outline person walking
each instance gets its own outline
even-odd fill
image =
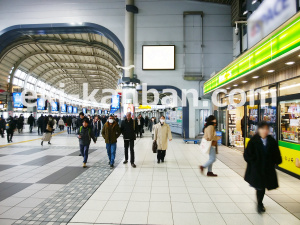
[[[18,119],[17,121],[17,125],[18,133],[23,133],[24,121],[24,119],[23,114],[21,114]]]
[[[141,113],[135,120],[137,127],[136,132],[137,138],[140,134],[140,138],[142,138],[143,129],[144,125],[144,118],[143,120]]]
[[[153,127],[156,123],[156,121],[154,117],[152,117],[150,121],[149,119],[148,131],[149,129],[152,134],[152,132]]]
[[[114,117],[111,115],[108,120],[103,127],[102,131],[102,135],[105,140],[107,152],[109,160],[109,164],[112,169],[114,166],[115,157],[117,144],[117,139],[120,135],[121,133],[120,128],[116,121],[114,121]]]
[[[87,118],[83,119],[83,125],[79,128],[78,133],[79,142],[81,155],[83,156],[83,168],[84,168],[88,167],[86,165],[88,159],[88,155],[89,147],[91,142],[91,138],[96,144],[96,138],[93,133],[91,128],[89,127],[89,123]]]
[[[125,156],[125,160],[123,163],[123,164],[127,164],[128,162],[128,149],[130,146],[130,162],[132,167],[135,168],[136,168],[135,161],[134,142],[135,138],[136,140],[135,126],[135,122],[131,117],[131,112],[128,112],[126,115],[126,119],[122,121],[121,126],[121,133],[123,134],[124,144]]]
[[[58,122],[58,125],[60,129],[60,131],[64,130],[64,127],[65,125],[62,117],[61,116]]]
[[[72,119],[71,116],[68,116],[66,120],[67,130],[68,134],[72,134],[71,133]]]
[[[32,114],[28,117],[27,123],[28,121],[30,133],[32,133],[33,127],[35,123],[35,120]]]
[[[258,122],[258,130],[256,134],[251,138],[244,152],[244,158],[247,163],[246,173],[244,178],[250,185],[256,189],[257,205],[257,212],[260,213],[265,212],[266,210],[263,204],[263,200],[265,193],[265,189],[272,190],[278,188],[278,181],[275,166],[282,163],[282,159],[278,145],[277,141],[269,134],[270,130],[269,124],[265,121]]]
[[[0,121],[0,133],[2,138],[4,138],[4,134],[6,127],[6,122],[2,115],[1,114]]]
[[[164,163],[166,152],[168,145],[168,140],[171,141],[172,141],[172,136],[171,131],[169,125],[165,123],[165,117],[163,116],[161,116],[160,121],[154,128],[154,141],[158,142],[157,143],[157,163],[161,163],[160,162]]]
[[[77,126],[76,123],[77,125],[77,120],[75,116],[72,118],[72,128],[75,133],[77,132]]]
[[[53,119],[51,115],[49,115],[47,119],[44,121],[48,121],[45,123],[47,123],[44,135],[42,139],[41,144],[43,147],[43,142],[46,141],[48,141],[48,144],[51,145],[51,141],[50,143],[52,137],[53,127],[54,127],[54,123]]]
[[[42,113],[41,115],[38,119],[37,121],[38,127],[38,135],[41,135],[39,134],[43,135],[44,131],[43,126],[44,128],[44,123],[45,119]]]
[[[207,117],[205,125],[203,130],[204,134],[203,138],[207,140],[212,142],[209,152],[209,158],[207,162],[203,165],[200,166],[200,170],[202,174],[204,173],[204,169],[207,168],[208,168],[207,176],[216,177],[217,175],[212,172],[212,166],[213,164],[216,160],[217,148],[217,142],[221,137],[216,136],[216,132],[215,128],[217,124],[216,117],[212,115],[208,116],[210,117]]]
[[[101,124],[100,120],[98,116],[95,116],[94,120],[92,126],[93,124],[93,129],[94,135],[97,139],[99,137],[101,129]]]
[[[12,138],[15,130],[16,128],[16,121],[12,118],[14,117],[10,116],[8,121],[6,125],[7,141],[8,143],[12,142]]]

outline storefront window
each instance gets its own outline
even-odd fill
[[[267,121],[269,123],[270,127],[270,135],[271,135],[276,139],[277,128],[276,123],[276,110],[277,112],[276,106],[271,106],[271,104],[267,104],[266,106],[261,106],[261,120]]]
[[[293,94],[297,94],[299,93],[300,85],[300,78],[295,78],[297,79],[293,79],[283,82],[281,82],[280,85],[279,92],[280,96],[284,96]]]
[[[257,130],[258,118],[258,105],[253,105],[255,106],[247,106],[247,136],[248,138],[252,138],[255,134]]]
[[[281,116],[281,124],[280,122],[281,128],[281,140],[283,140],[293,142],[300,143],[299,137],[300,127],[300,99],[298,100],[288,101],[284,101],[280,102]]]

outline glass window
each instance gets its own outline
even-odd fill
[[[14,78],[13,80],[13,84],[16,85],[18,85],[19,79],[18,78]]]
[[[32,83],[35,84],[37,80],[35,77],[32,77]]]
[[[257,130],[258,118],[258,105],[253,105],[255,106],[247,106],[247,136],[248,138],[252,138],[255,134]]]
[[[20,77],[20,78],[24,80],[27,74],[25,72],[21,72]]]
[[[29,75],[28,82],[31,83],[32,83],[32,78],[34,77],[30,76]]]
[[[23,87],[24,83],[24,81],[20,80],[18,82],[18,86]]]
[[[281,96],[289,95],[294,94],[295,94],[299,93],[300,85],[300,78],[297,78],[293,79],[286,81],[280,83],[279,94]]]
[[[280,106],[281,114],[280,119],[281,117],[280,126],[280,138],[281,140],[293,142],[300,143],[299,137],[300,127],[300,98],[299,100],[285,101],[280,102]]]
[[[14,75],[16,76],[14,77],[20,77],[22,72],[21,70],[17,69],[17,70]]]
[[[260,119],[268,122],[270,126],[270,135],[271,135],[275,138],[273,139],[277,139],[276,135],[277,131],[276,120],[277,113],[276,112],[277,110],[276,105],[266,104],[265,106],[261,106],[261,114],[260,117],[262,118]]]

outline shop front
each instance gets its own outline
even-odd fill
[[[222,91],[218,96],[219,103],[227,103],[217,109],[218,123],[218,128],[222,133],[222,144],[233,147],[239,150],[243,151],[250,139],[254,136],[257,131],[257,126],[260,121],[266,121],[270,126],[270,135],[278,142],[283,161],[278,168],[296,177],[300,178],[300,71],[300,14],[297,13],[268,36],[254,46],[210,79],[204,85],[204,91],[206,95],[212,94],[217,89]],[[239,89],[244,93],[233,94],[233,102],[229,100],[232,89]],[[237,106],[231,103],[239,103],[245,99],[245,104]]]

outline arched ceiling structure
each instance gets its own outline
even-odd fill
[[[107,88],[116,89],[118,80],[120,77],[120,72],[115,65],[122,65],[122,54],[116,44],[103,35],[95,33],[58,33],[56,34],[25,34],[18,37],[1,51],[0,60],[0,85],[3,87],[7,86],[9,92],[13,85],[8,82],[8,76],[13,77],[14,73],[18,68],[30,75],[37,78],[37,82],[42,81],[56,88],[63,87],[59,84],[63,83],[65,87],[64,92],[68,94],[78,95],[82,98],[82,83],[88,83],[89,87],[89,94],[95,89],[100,89],[95,97],[97,101],[100,101],[102,94],[102,90]]]

